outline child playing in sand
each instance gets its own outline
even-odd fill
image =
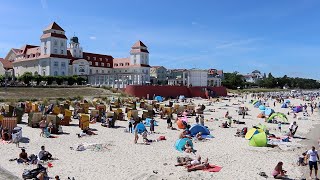
[[[306,153],[304,153],[306,152],[302,153],[301,157],[300,155],[298,161],[298,166],[306,166],[307,165],[305,161],[306,157]]]
[[[189,141],[187,141],[184,147],[185,151],[184,149],[185,152],[189,153],[193,152],[193,149],[190,144]]]

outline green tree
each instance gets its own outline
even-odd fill
[[[24,82],[25,84],[29,85],[31,80],[33,79],[32,73],[30,72],[25,72],[21,77],[20,75],[19,80]]]

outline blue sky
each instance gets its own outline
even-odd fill
[[[63,0],[11,0],[9,1],[0,1],[0,57],[4,57],[11,47],[20,47],[27,43],[38,45],[42,30],[54,20],[66,31],[69,38],[75,33],[79,38],[81,44],[85,51],[112,55],[114,57],[128,57],[131,45],[138,40],[142,41],[150,48],[150,65],[162,65],[168,68],[213,68],[222,69],[226,72],[237,71],[244,73],[250,72],[256,69],[266,73],[271,72],[276,76],[296,76],[320,79],[319,67],[320,53],[320,1],[316,0],[270,0],[266,1],[246,0],[241,1],[237,0],[163,0],[159,1],[153,0],[93,0],[89,1]]]

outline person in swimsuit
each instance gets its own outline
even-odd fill
[[[205,169],[209,167],[208,158],[202,163],[200,163],[196,165],[188,167],[187,170],[189,172],[194,171],[201,170]]]
[[[275,168],[272,173],[272,176],[276,179],[282,179],[284,178],[287,171],[283,170],[283,162],[280,161]]]
[[[193,149],[189,142],[190,141],[186,141],[186,143],[184,147],[184,151],[188,153],[194,152],[193,151]]]

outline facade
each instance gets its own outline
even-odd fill
[[[12,76],[13,74],[13,69],[12,62],[4,59],[2,58],[0,58],[0,76],[6,76],[4,75]]]
[[[187,69],[175,69],[171,70],[168,70],[168,85],[175,85],[194,86],[207,86],[208,84],[208,72],[207,70],[193,69],[185,70]]]
[[[154,84],[164,84],[162,85],[166,84],[167,78],[167,69],[165,67],[161,66],[152,66],[150,69],[150,75],[151,83]]]
[[[169,69],[171,70],[167,70],[168,84],[169,85],[182,85],[186,86],[187,84],[188,70],[186,69]]]
[[[149,53],[146,46],[140,41],[136,42],[131,48],[129,57],[125,58],[114,58],[110,55],[99,54],[88,52],[84,52],[82,47],[80,45],[78,37],[71,37],[69,44],[64,30],[56,23],[54,22],[43,30],[43,34],[40,38],[41,42],[39,46],[31,45],[26,45],[21,48],[12,48],[8,53],[5,60],[12,61],[15,76],[18,77],[22,75],[26,72],[30,72],[34,75],[38,74],[42,76],[59,76],[76,75],[88,77],[88,83],[95,85],[105,85],[119,88],[123,88],[128,84],[145,84],[150,82],[150,78]]]
[[[208,72],[207,70],[195,69],[191,69],[187,71],[189,72],[188,73],[187,80],[188,86],[207,86],[208,80]]]
[[[263,76],[260,71],[256,70],[255,69],[252,73],[245,75],[243,75],[245,81],[248,82],[252,83],[256,83],[260,80],[263,79]]]

